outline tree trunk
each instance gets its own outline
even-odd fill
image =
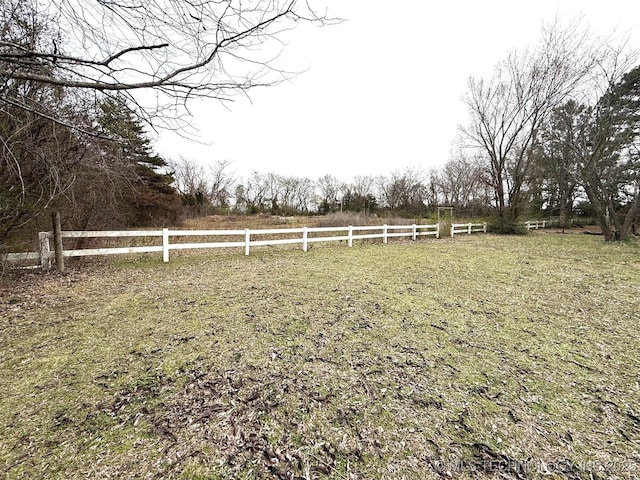
[[[635,220],[640,210],[640,197],[637,191],[635,197],[625,217],[619,232],[618,240],[622,241],[626,240],[630,238],[632,234],[636,234],[633,230]]]
[[[559,219],[560,227],[566,228],[570,226],[569,224],[573,211],[573,199],[570,195],[568,196],[563,194],[560,200],[559,211]]]
[[[607,200],[602,200],[600,196],[596,195],[596,190],[591,186],[597,183],[592,179],[588,179],[584,184],[585,191],[590,202],[593,208],[600,227],[606,241],[610,241],[615,240],[614,236],[614,231],[611,227],[610,220],[607,215]]]

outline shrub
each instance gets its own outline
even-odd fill
[[[498,217],[495,217],[488,222],[487,229],[488,232],[500,234],[505,235],[524,235],[529,233],[524,222],[517,221],[515,222]]]

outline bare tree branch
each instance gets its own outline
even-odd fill
[[[177,96],[199,94],[204,95],[224,91],[229,95],[233,89],[245,90],[256,84],[270,84],[274,81],[255,82],[255,75],[237,67],[248,62],[280,71],[270,60],[259,60],[255,55],[254,47],[263,47],[274,36],[302,21],[325,23],[328,19],[315,15],[311,10],[306,18],[295,0],[284,3],[275,1],[229,2],[182,0],[150,1],[144,8],[103,0],[89,6],[84,1],[81,7],[75,0],[48,0],[45,11],[54,11],[62,26],[76,37],[79,42],[69,42],[70,47],[84,55],[70,55],[58,51],[58,46],[35,45],[31,48],[1,39],[0,44],[0,76],[9,79],[38,82],[63,87],[109,91],[163,88],[164,93]],[[52,67],[48,72],[37,72],[20,68],[24,62],[40,61]],[[104,27],[96,22],[99,17],[112,24],[107,27],[122,34],[115,40],[109,36]],[[241,82],[236,75],[228,73],[228,68],[240,71]],[[244,62],[230,61],[226,67],[225,62],[236,57]],[[102,59],[95,58],[102,52],[106,54]]]

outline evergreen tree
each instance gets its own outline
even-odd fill
[[[586,106],[580,105],[573,99],[561,106],[556,108],[548,120],[544,125],[539,136],[539,144],[536,149],[538,156],[537,181],[543,196],[543,202],[547,204],[547,210],[558,214],[561,226],[566,227],[571,217],[578,185],[577,176],[577,159],[573,146],[580,131],[580,123],[584,121],[584,114],[588,110]]]
[[[121,171],[130,187],[130,194],[124,196],[129,208],[134,224],[148,224],[169,223],[175,221],[178,215],[180,203],[178,194],[171,185],[174,181],[166,161],[153,152],[150,141],[145,132],[140,119],[135,116],[122,97],[108,97],[99,104],[98,120],[101,133],[110,140],[102,142],[102,148],[120,165]]]
[[[554,110],[553,114],[540,133],[541,142],[537,148],[540,152],[539,167],[552,203],[566,213],[573,204],[575,187],[581,186],[587,195],[590,205],[590,209],[597,219],[607,240],[623,240],[631,234],[640,206],[639,184],[640,172],[640,65],[626,74],[617,82],[612,84],[606,93],[600,98],[595,106],[589,107],[570,101]]]
[[[579,159],[578,168],[582,183],[607,240],[623,240],[629,237],[640,207],[639,183],[640,177],[640,65],[623,76],[619,82],[613,84],[592,110],[582,134],[573,145]]]

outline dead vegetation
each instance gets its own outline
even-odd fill
[[[640,334],[640,251],[635,244],[606,245],[597,237],[577,235],[533,235],[522,238],[480,236],[441,241],[324,249],[307,252],[263,249],[254,256],[201,254],[180,257],[168,265],[152,257],[80,268],[64,276],[32,274],[7,280],[0,288],[1,397],[0,402],[0,463],[9,478],[244,478],[253,479],[488,478],[529,479],[545,478],[598,479],[635,478],[640,468]]]

